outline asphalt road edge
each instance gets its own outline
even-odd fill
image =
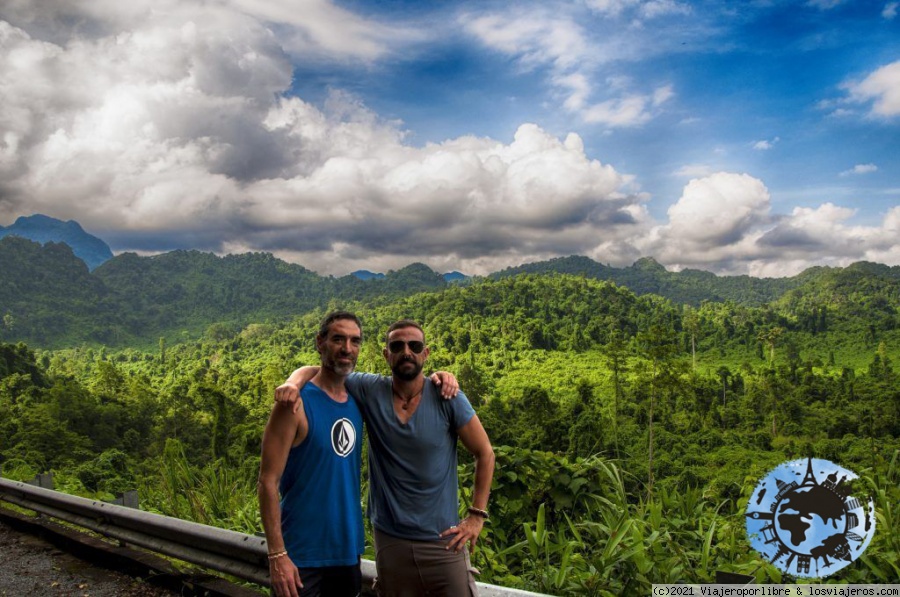
[[[90,563],[140,579],[144,582],[190,597],[259,597],[266,593],[236,584],[217,576],[199,571],[181,571],[169,561],[152,553],[136,548],[107,541],[61,525],[45,517],[32,517],[0,506],[0,520],[17,531],[39,536],[58,548]]]

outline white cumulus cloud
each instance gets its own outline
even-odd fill
[[[658,260],[674,269],[693,268],[709,269],[709,263],[715,263],[714,270],[721,274],[746,274],[765,277],[795,275],[813,265],[845,266],[860,260],[869,260],[892,264],[900,264],[900,243],[896,234],[900,226],[900,207],[891,209],[878,226],[858,226],[850,223],[857,211],[829,202],[813,207],[797,207],[787,214],[774,214],[769,191],[761,181],[746,174],[720,172],[689,181],[677,203],[670,208],[668,223],[657,225],[638,247],[643,253],[655,255]]]
[[[861,103],[871,103],[871,116],[890,118],[900,115],[900,60],[883,66],[866,76],[862,81],[851,83],[846,86],[850,93],[851,100]]]
[[[266,250],[321,270],[342,273],[378,262],[394,268],[416,260],[482,273],[525,260],[594,251],[599,244],[620,245],[650,222],[631,178],[586,155],[578,134],[559,139],[533,124],[523,124],[509,142],[466,136],[420,147],[409,146],[400,124],[382,120],[352,95],[335,90],[321,108],[285,94],[292,82],[291,51],[259,15],[280,19],[278,4],[234,3],[213,8],[186,3],[164,13],[145,7],[106,23],[90,36],[35,38],[36,32],[53,29],[36,14],[20,19],[21,27],[0,21],[0,77],[4,81],[0,122],[0,208],[6,219],[38,212],[78,221],[105,238],[118,250],[161,251],[184,247],[215,251]],[[342,49],[325,44],[319,51],[343,53]]]
[[[770,207],[770,199],[768,191],[762,182],[746,174],[716,173],[705,178],[692,180],[686,186],[680,199],[668,210],[669,224],[664,227],[664,236],[673,243],[680,246],[693,246],[703,250],[734,244],[740,241],[751,228],[767,218]]]

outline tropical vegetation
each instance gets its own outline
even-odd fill
[[[460,285],[446,283],[424,266],[393,272],[380,282],[325,278],[262,254],[223,258],[183,251],[152,258],[120,255],[91,272],[71,261],[64,245],[42,247],[6,237],[0,248],[35,261],[0,266],[0,308],[7,316],[0,351],[0,455],[4,477],[23,479],[51,470],[64,491],[103,498],[137,487],[144,509],[246,532],[260,531],[255,492],[260,440],[275,388],[295,366],[318,361],[312,343],[320,316],[335,306],[354,310],[363,318],[365,336],[358,369],[385,372],[380,336],[392,320],[408,316],[423,322],[432,352],[430,367],[455,372],[496,446],[497,466],[487,528],[474,559],[485,582],[555,594],[648,595],[650,583],[711,582],[718,571],[749,575],[761,582],[791,581],[750,547],[743,524],[746,505],[758,480],[781,462],[810,456],[831,460],[858,473],[877,510],[876,535],[864,554],[826,582],[879,583],[900,579],[900,355],[900,278],[896,268],[864,263],[844,268],[820,268],[784,282],[659,274],[670,292],[690,301],[632,290],[592,271],[558,272],[550,261],[530,272],[508,272]],[[462,506],[470,497],[471,462],[461,458]],[[631,273],[658,269],[645,261]],[[101,330],[121,330],[106,342]],[[69,287],[68,302],[53,293]]]

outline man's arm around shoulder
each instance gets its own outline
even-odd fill
[[[275,403],[286,403],[292,405],[293,412],[297,412],[299,404],[300,389],[317,375],[321,367],[315,366],[303,366],[293,371],[285,381],[275,389]],[[363,386],[370,386],[378,381],[388,377],[379,375],[354,372],[347,377],[347,390],[358,398],[364,397]],[[441,396],[445,399],[453,399],[460,388],[454,374],[444,371],[431,373],[430,379],[439,387]]]
[[[293,371],[284,383],[279,386],[275,389],[275,404],[283,403],[288,404],[291,408],[292,412],[296,413],[300,406],[300,389],[318,374],[320,367],[316,366],[303,366]]]

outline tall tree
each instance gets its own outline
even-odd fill
[[[615,328],[610,334],[610,339],[604,350],[606,364],[612,375],[614,395],[613,408],[613,429],[616,458],[620,458],[618,428],[619,424],[620,402],[623,398],[622,379],[628,370],[626,346],[622,333]]]
[[[645,332],[639,332],[637,339],[643,353],[650,363],[651,370],[650,381],[650,399],[648,421],[648,477],[647,490],[648,494],[652,494],[654,479],[654,413],[661,390],[665,387],[670,385],[674,378],[671,362],[677,350],[673,329],[654,324]]]

